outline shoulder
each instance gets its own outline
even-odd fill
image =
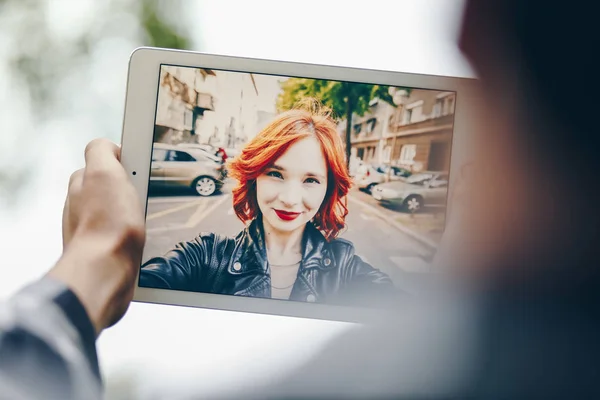
[[[200,232],[196,238],[192,240],[199,243],[208,244],[215,244],[226,243],[234,241],[238,238],[236,237],[229,236],[211,232]],[[236,236],[240,236],[243,232],[239,234]]]
[[[355,248],[352,242],[345,239],[338,238],[331,240],[325,244],[325,248],[330,252],[332,257],[336,260],[338,265],[344,265],[354,257],[355,253]]]
[[[337,238],[330,241],[329,241],[327,245],[333,250],[345,251],[354,253],[354,246],[352,242],[348,240],[340,238]]]

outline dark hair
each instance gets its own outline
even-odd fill
[[[496,0],[467,0],[467,4],[460,44],[463,51],[473,64],[486,89],[497,92],[501,100],[516,113],[520,146],[531,156],[530,169],[537,170],[538,184],[543,184],[549,200],[557,206],[555,215],[547,215],[552,221],[553,233],[548,233],[559,246],[546,252],[561,271],[556,281],[576,279],[580,282],[600,283],[600,272],[595,268],[599,254],[600,234],[600,191],[597,187],[600,162],[598,151],[600,147],[600,80],[598,76],[600,40],[595,2],[580,0],[562,1]],[[579,264],[594,268],[572,268]],[[546,271],[548,277],[555,275]]]
[[[486,69],[496,68],[495,73],[502,74],[504,69],[514,72],[521,90],[516,91],[514,100],[521,113],[529,113],[535,127],[527,140],[531,140],[536,153],[542,158],[561,162],[560,169],[574,171],[586,179],[596,177],[600,159],[597,155],[600,133],[600,81],[598,77],[600,40],[595,2],[580,0],[564,1],[494,0],[468,0],[460,45],[477,67],[485,64]],[[486,54],[488,59],[482,59],[480,54]]]

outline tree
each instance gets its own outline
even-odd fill
[[[92,74],[96,65],[106,60],[107,51],[102,59],[94,58],[94,50],[116,46],[117,50],[124,43],[129,43],[132,50],[142,45],[183,49],[189,49],[194,45],[187,31],[192,27],[191,22],[183,18],[187,10],[182,2],[159,0],[127,0],[96,2],[83,2],[89,5],[80,5],[76,2],[47,2],[42,7],[39,0],[0,0],[0,36],[6,39],[6,47],[10,49],[0,61],[4,81],[14,99],[9,104],[12,108],[4,109],[5,115],[13,120],[20,120],[19,129],[12,132],[7,131],[0,135],[0,207],[6,199],[6,204],[16,205],[20,191],[35,176],[37,166],[35,162],[44,150],[35,139],[41,130],[36,128],[54,119],[71,120],[82,116],[68,107],[68,99],[77,97],[81,104],[99,102],[103,99],[88,90],[89,81],[84,80]],[[80,25],[75,17],[61,17],[62,29],[50,23],[62,10],[74,8],[86,16],[85,10],[93,10],[93,18],[89,18],[88,24]],[[89,109],[84,117],[91,117],[99,126],[104,122],[97,106]],[[122,29],[115,29],[115,20],[124,22]],[[105,79],[110,82],[115,77],[107,75]],[[86,134],[87,129],[81,129],[81,134]],[[74,88],[69,93],[65,88]]]
[[[309,97],[315,98],[332,109],[335,117],[345,119],[346,123],[345,143],[347,166],[350,162],[352,122],[353,115],[363,116],[368,111],[370,103],[375,97],[394,106],[393,97],[389,92],[389,86],[313,79],[301,78],[291,78],[281,83],[282,91],[277,100],[277,107],[279,111],[289,110],[302,99]],[[410,88],[398,88],[409,92]]]

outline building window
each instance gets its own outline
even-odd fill
[[[366,149],[362,148],[359,148],[357,151],[357,157],[362,160],[364,160],[364,150]]]
[[[361,133],[362,124],[355,124],[354,127],[354,133],[357,135]]]
[[[425,103],[422,100],[415,102],[406,106],[403,119],[403,124],[409,124],[419,122],[423,120],[423,103]]]
[[[377,122],[378,121],[374,118],[367,120],[366,131],[366,133],[369,134],[373,133],[374,130]]]
[[[445,115],[453,114],[454,113],[455,101],[455,96],[453,95],[449,96],[448,96],[446,100],[446,105],[447,107]]]
[[[184,116],[183,124],[186,130],[191,130],[195,127],[191,126],[193,125],[193,114],[192,110],[185,108],[187,109],[184,109],[183,118]]]
[[[405,125],[411,123],[412,117],[412,109],[405,109],[404,112],[402,124]]]
[[[385,146],[383,153],[383,161],[389,163],[391,160],[391,154],[392,148],[389,144],[388,146]]]
[[[373,161],[375,157],[375,147],[369,147],[368,150],[368,155],[367,157],[368,161]]]
[[[434,118],[441,117],[444,104],[444,99],[436,99],[436,100],[433,111],[433,116]]]
[[[436,103],[434,107],[434,117],[439,117],[449,115],[454,113],[455,101],[455,94],[450,92],[446,92],[437,96]]]
[[[400,164],[412,165],[414,162],[414,158],[416,155],[416,151],[417,147],[416,144],[408,144],[402,146],[399,161]]]

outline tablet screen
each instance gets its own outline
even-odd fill
[[[431,272],[428,266],[444,227],[456,92],[318,79],[163,65],[160,72],[147,205],[147,235],[139,286],[218,294],[367,307],[397,293],[409,291]]]

